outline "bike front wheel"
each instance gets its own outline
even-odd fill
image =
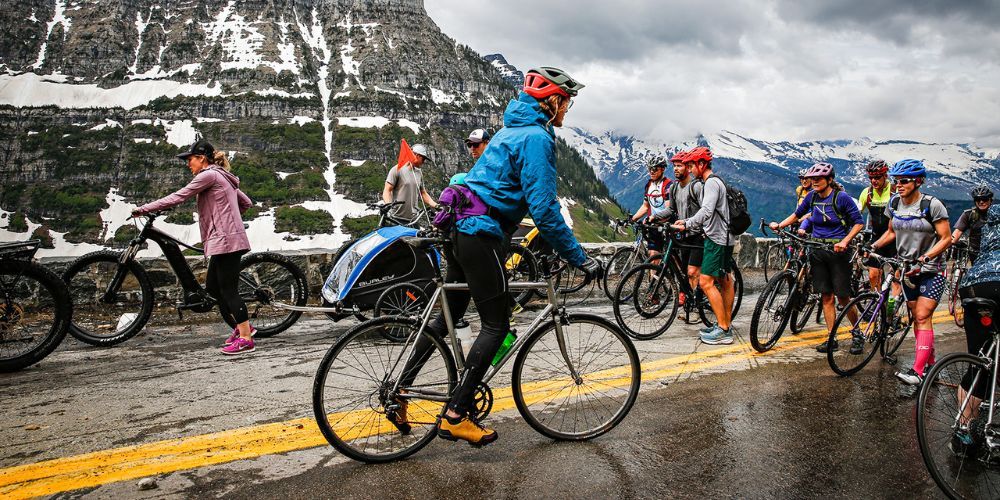
[[[65,336],[71,316],[71,302],[65,286],[58,276],[47,269],[33,262],[12,260],[0,262],[0,373],[14,372],[36,363],[56,349]]]
[[[544,436],[559,440],[585,440],[599,436],[611,430],[623,420],[635,402],[641,384],[641,369],[638,355],[630,339],[613,324],[598,316],[586,314],[570,314],[560,319],[565,353],[561,348],[555,321],[549,321],[531,333],[515,360],[512,376],[513,397],[519,411],[529,425]],[[573,377],[567,363],[568,358],[578,377]]]
[[[123,342],[139,333],[151,317],[153,306],[153,288],[145,269],[134,259],[126,264],[119,264],[121,253],[110,251],[99,251],[82,256],[71,263],[62,276],[71,296],[74,312],[69,331],[72,336],[85,343],[96,346],[112,346]]]
[[[785,271],[773,276],[767,284],[761,294],[754,309],[750,324],[750,339],[752,347],[759,352],[765,352],[771,349],[780,338],[784,329],[788,323],[795,296],[794,289],[794,275],[789,271]]]
[[[966,353],[955,353],[940,359],[927,374],[918,394],[917,411],[917,437],[923,459],[934,481],[951,498],[995,498],[1000,488],[1000,470],[995,466],[998,450],[990,450],[985,438],[992,375],[983,359]],[[971,444],[959,440],[956,432],[960,430],[971,439]]]
[[[276,303],[282,303],[299,306],[305,306],[308,298],[308,283],[302,270],[288,258],[279,254],[265,252],[246,255],[242,260],[238,281],[238,289],[240,296],[246,304],[252,326],[257,329],[257,337],[268,337],[276,335],[292,326],[302,315],[302,311],[293,311],[279,307]],[[232,327],[236,326],[234,318],[223,319]]]
[[[610,300],[614,300],[615,291],[617,290],[618,285],[626,273],[634,266],[641,263],[641,257],[638,249],[634,247],[619,248],[607,263],[603,279],[604,283],[604,291]]]
[[[853,299],[838,314],[828,338],[827,360],[832,370],[840,376],[852,375],[864,367],[881,348],[879,344],[883,342],[886,329],[884,305],[881,300],[881,295],[876,293],[867,293]]]
[[[660,276],[661,272],[668,272],[659,265],[651,264],[645,264],[632,268],[619,282],[612,301],[613,312],[617,323],[629,336],[638,340],[651,340],[663,334],[670,327],[677,315],[678,310],[677,289],[673,279],[669,275]]]
[[[887,358],[893,356],[903,343],[913,323],[908,306],[904,301],[898,301],[895,307],[899,310],[894,312],[893,317],[887,319],[888,326],[882,344],[882,357]]]
[[[437,422],[444,409],[445,402],[456,386],[457,376],[454,361],[444,342],[425,330],[418,334],[419,323],[415,319],[396,316],[383,316],[355,326],[338,339],[325,355],[317,370],[313,390],[313,406],[315,418],[323,435],[332,446],[350,458],[367,463],[389,462],[411,455],[430,442],[436,435]],[[410,354],[424,362],[408,364],[404,356],[412,342],[417,342],[422,352]],[[398,342],[386,339],[405,337],[409,342]],[[400,379],[399,391],[393,393],[393,388]],[[402,373],[409,366],[409,374]]]

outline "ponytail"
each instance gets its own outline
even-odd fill
[[[831,178],[830,183],[834,191],[845,191],[845,188],[839,183]]]
[[[546,98],[540,99],[538,101],[541,108],[544,113],[549,116],[549,120],[546,125],[551,125],[553,120],[554,120],[562,103],[562,97],[556,94],[554,94]]]
[[[232,170],[227,156],[225,152],[216,150],[213,155],[211,159],[211,163],[215,165],[221,166],[224,170],[228,171]]]

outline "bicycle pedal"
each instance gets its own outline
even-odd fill
[[[891,365],[896,365],[897,363],[897,358],[894,356],[889,356],[885,358],[886,363],[890,364]]]

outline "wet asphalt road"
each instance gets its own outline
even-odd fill
[[[922,462],[914,433],[913,392],[896,381],[893,367],[876,359],[862,372],[849,379],[836,378],[810,341],[794,347],[795,337],[787,334],[776,352],[760,357],[747,357],[749,345],[707,364],[682,365],[668,375],[643,379],[643,389],[633,410],[619,427],[592,442],[558,443],[538,435],[512,410],[489,419],[501,435],[498,443],[482,449],[436,440],[408,460],[388,465],[364,465],[350,461],[331,448],[322,446],[156,475],[157,488],[140,492],[137,478],[64,493],[61,498],[173,498],[230,496],[238,498],[415,498],[419,497],[562,498],[828,497],[851,498],[940,498]],[[117,349],[91,349],[69,339],[52,357],[23,372],[0,379],[5,418],[0,427],[0,469],[90,452],[312,416],[309,393],[316,365],[335,336],[351,325],[311,318],[273,339],[262,341],[258,352],[239,359],[224,359],[209,345],[225,335],[220,326],[159,324]],[[694,353],[712,355],[716,348],[697,344],[693,337],[696,326],[678,321],[662,338],[636,344],[644,364]],[[964,348],[962,333],[950,322],[937,323],[939,355]],[[912,360],[912,339],[898,353],[902,364]],[[745,339],[749,312],[745,308],[737,322]],[[501,374],[496,386],[510,384]]]

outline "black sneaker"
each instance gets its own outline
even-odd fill
[[[852,355],[861,355],[864,351],[865,338],[859,335],[855,335],[852,339],[852,343],[849,352]]]
[[[839,347],[838,341],[834,340],[830,346],[830,341],[824,342],[817,347],[817,352],[823,353],[827,353],[828,350],[837,351]]]

